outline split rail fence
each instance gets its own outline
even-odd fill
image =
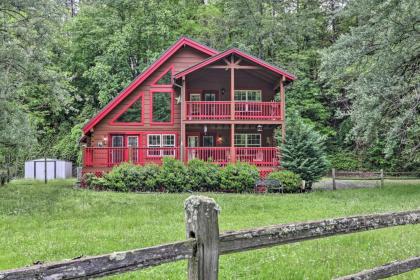
[[[213,280],[218,279],[219,255],[227,254],[320,238],[396,226],[420,223],[420,210],[382,214],[357,216],[308,222],[275,225],[267,227],[227,232],[219,234],[218,216],[219,212],[219,207],[213,199],[201,196],[191,196],[185,202],[186,234],[187,240],[158,246],[77,259],[48,264],[41,264],[23,268],[4,271],[0,271],[0,279],[4,280],[17,279],[80,279],[93,278],[122,273],[186,259],[188,260],[188,279]],[[413,270],[420,267],[420,255],[409,259],[392,263],[356,274],[342,277],[338,279],[380,279]]]
[[[383,187],[384,185],[384,180],[413,180],[420,179],[420,172],[390,172],[386,171],[385,173],[383,169],[379,171],[350,171],[336,170],[334,167],[331,171],[331,175],[333,187],[333,191],[337,189],[337,181],[341,180],[345,181],[358,180],[366,181],[367,180],[373,180],[380,181],[380,186]]]

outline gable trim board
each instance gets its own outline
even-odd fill
[[[181,78],[181,77],[189,74],[208,65],[217,61],[231,54],[235,54],[257,64],[273,72],[283,76],[290,80],[295,80],[296,78],[294,75],[283,70],[260,59],[234,48],[225,51],[217,54],[201,62],[175,74],[175,79]]]

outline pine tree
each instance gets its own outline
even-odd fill
[[[313,129],[313,127],[305,123],[301,117],[297,114],[292,114],[287,120],[286,141],[280,145],[282,167],[295,173],[300,175],[302,179],[306,181],[306,187],[311,188],[313,183],[317,181],[325,174],[328,164],[324,145],[325,137]],[[276,136],[278,143],[281,143],[281,135]]]

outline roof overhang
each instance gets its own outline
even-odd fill
[[[89,133],[94,126],[98,123],[112,110],[123,100],[131,93],[159,67],[176,52],[182,47],[187,46],[191,47],[208,55],[212,56],[218,53],[218,51],[201,44],[186,37],[181,37],[178,41],[169,48],[150,66],[142,73],[129,85],[122,91],[112,100],[94,117],[82,128],[84,134]]]
[[[287,80],[292,81],[296,79],[296,76],[286,71],[268,63],[258,58],[251,55],[245,53],[235,48],[229,49],[223,52],[216,54],[209,58],[201,62],[175,74],[175,79],[180,78],[205,67],[220,60],[229,56],[233,54],[239,57],[241,57],[262,67],[272,72],[282,76],[286,78]]]

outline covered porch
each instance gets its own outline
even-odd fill
[[[221,165],[236,161],[246,162],[258,166],[275,167],[279,165],[278,152],[274,136],[275,130],[278,126],[270,124],[263,125],[241,124],[190,124],[186,126],[186,146],[182,154],[183,160],[186,162],[195,159],[199,159]]]

